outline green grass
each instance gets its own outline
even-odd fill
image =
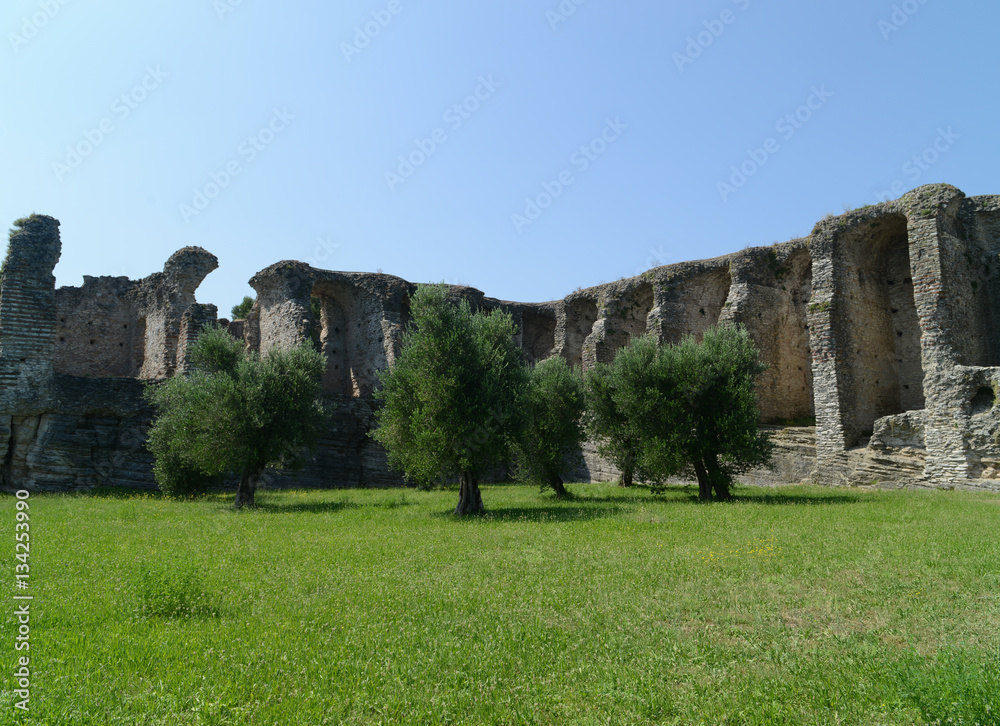
[[[31,499],[32,693],[29,718],[14,718],[12,692],[0,692],[0,723],[134,725],[145,724],[829,724],[1000,723],[1000,496],[951,492],[864,491],[814,488],[738,489],[739,502],[699,505],[691,489],[671,489],[662,497],[606,485],[574,485],[575,499],[560,503],[530,487],[486,486],[486,518],[453,519],[456,492],[376,491],[262,492],[257,511],[234,513],[221,495],[181,503],[152,497],[32,495]],[[0,498],[1,576],[13,582],[14,498]],[[4,690],[13,671],[13,587],[7,584],[0,655]]]

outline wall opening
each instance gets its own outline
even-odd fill
[[[349,335],[348,318],[340,301],[328,295],[318,295],[320,302],[320,348],[326,360],[326,366],[322,382],[325,391],[344,395],[353,395],[354,389],[351,372],[351,352],[348,339]]]
[[[554,315],[546,315],[528,310],[524,310],[522,314],[522,346],[527,362],[532,365],[550,356],[555,345],[555,335],[556,321]]]
[[[706,329],[717,324],[728,297],[732,280],[728,265],[682,279],[665,283],[663,293],[664,301],[661,306],[660,341],[664,343],[676,343],[689,334],[700,340]]]
[[[617,305],[618,318],[615,323],[627,337],[623,339],[622,344],[626,346],[631,339],[645,335],[648,329],[648,316],[654,305],[654,294],[652,284],[644,283],[622,296]]]
[[[756,287],[755,294],[760,304],[751,308],[746,319],[741,321],[746,325],[761,352],[761,358],[769,367],[761,375],[757,382],[758,398],[762,420],[769,423],[805,425],[814,423],[814,408],[810,342],[807,316],[812,284],[811,255],[807,249],[799,249],[789,255],[781,265],[772,287]]]
[[[1000,267],[997,263],[997,239],[984,238],[983,233],[996,235],[996,227],[992,220],[993,214],[977,214],[975,222],[961,214],[956,215],[946,214],[941,217],[938,230],[942,281],[952,322],[949,338],[960,365],[990,367],[1000,365],[1000,336],[993,334],[999,321],[1000,307]],[[978,228],[978,232],[974,235],[969,231]]]
[[[571,366],[582,369],[583,361],[583,346],[586,339],[592,332],[598,316],[598,310],[596,302],[592,299],[580,297],[572,300],[566,304],[565,311],[566,317],[564,355]]]
[[[319,310],[319,326],[318,347],[328,362],[323,377],[324,391],[356,397],[371,397],[378,382],[377,371],[386,366],[386,353],[383,343],[384,334],[379,316],[371,309],[370,300],[349,283],[333,280],[317,282],[311,295],[319,300],[315,305]]]
[[[996,396],[992,388],[984,386],[979,388],[977,392],[970,401],[971,413],[976,415],[988,412],[994,407],[996,400]]]
[[[919,322],[914,299],[914,288],[910,265],[906,217],[898,214],[879,218],[860,228],[844,241],[844,257],[839,276],[839,295],[845,309],[840,314],[840,325],[846,328],[845,344],[842,348],[846,375],[841,379],[842,399],[845,403],[847,446],[857,445],[863,437],[870,436],[875,420],[886,416],[923,408],[924,402]]]

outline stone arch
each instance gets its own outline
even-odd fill
[[[554,314],[526,309],[522,313],[521,325],[522,331],[522,346],[527,362],[532,365],[537,362],[543,360],[551,355],[555,346],[555,340],[556,320]]]
[[[664,343],[676,343],[689,334],[700,340],[706,329],[718,323],[727,301],[732,283],[729,265],[692,274],[685,278],[665,281],[662,285],[662,301],[660,307],[660,341]]]
[[[598,307],[595,300],[585,297],[576,297],[565,303],[565,326],[563,354],[569,364],[577,368],[583,368],[583,350],[585,341],[591,334],[598,317]]]
[[[625,336],[622,344],[626,346],[631,339],[645,335],[649,328],[648,317],[654,306],[654,293],[652,283],[641,283],[622,296],[617,305],[617,322]]]
[[[758,401],[762,420],[769,423],[805,422],[814,416],[812,361],[807,314],[812,288],[812,260],[808,248],[803,246],[780,258],[770,249],[766,258],[769,273],[749,289],[745,297],[736,296],[732,319],[746,327],[760,351],[762,360],[768,367],[757,380]]]
[[[335,280],[327,280],[316,283],[311,294],[319,300],[319,347],[327,362],[323,378],[323,387],[326,392],[355,397],[370,397],[378,384],[377,371],[386,366],[386,356],[383,344],[384,335],[379,318],[371,313],[356,288],[346,282]]]
[[[924,407],[923,372],[921,357],[921,331],[914,295],[906,217],[899,213],[874,219],[849,233],[842,241],[843,252],[836,276],[839,324],[842,330],[841,363],[841,388],[842,410],[845,415],[845,439],[848,446],[855,445],[864,437],[871,435],[876,419]]]

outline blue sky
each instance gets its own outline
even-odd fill
[[[256,271],[282,259],[299,259],[324,269],[382,271],[413,280],[471,284],[498,298],[528,302],[557,299],[578,288],[637,274],[652,266],[707,257],[806,235],[819,218],[927,183],[949,182],[971,195],[1000,193],[993,171],[1000,156],[1000,134],[996,130],[1000,3],[968,0],[852,0],[818,3],[723,0],[660,4],[633,0],[549,0],[510,2],[381,0],[343,3],[194,0],[141,3],[83,0],[8,0],[1,11],[0,216],[9,221],[34,211],[60,218],[64,252],[56,271],[58,285],[80,285],[84,274],[141,277],[159,270],[170,253],[186,245],[204,246],[222,263],[199,290],[199,300],[218,304],[222,316],[250,290],[247,281]]]

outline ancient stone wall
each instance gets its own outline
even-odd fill
[[[931,184],[899,199],[819,221],[809,237],[711,259],[655,268],[639,276],[576,291],[560,301],[521,304],[494,299],[473,288],[452,285],[449,296],[479,310],[510,312],[517,327],[515,340],[531,364],[557,354],[582,370],[612,359],[631,340],[648,333],[669,344],[719,323],[745,326],[769,367],[757,382],[763,424],[770,424],[778,446],[777,469],[745,476],[754,484],[806,479],[834,484],[881,483],[896,486],[952,486],[1000,490],[998,393],[1000,385],[1000,197],[968,198],[952,186]],[[82,287],[54,289],[53,270],[60,248],[57,220],[33,215],[13,232],[0,286],[0,445],[6,452],[0,474],[2,486],[153,486],[150,457],[142,445],[151,414],[142,397],[142,384],[190,370],[187,349],[204,325],[216,321],[216,308],[195,302],[196,287],[219,263],[201,248],[184,248],[168,259],[163,271],[141,280],[86,277]],[[222,323],[260,355],[309,341],[325,355],[324,391],[336,408],[334,424],[298,475],[269,474],[273,486],[394,486],[402,480],[387,468],[384,451],[370,438],[379,372],[395,364],[416,285],[389,275],[321,270],[287,260],[264,269],[250,280],[258,297],[246,320]],[[578,478],[609,479],[618,474],[588,443],[580,454]]]
[[[766,422],[805,422],[814,416],[811,355],[807,317],[807,308],[811,294],[811,258],[806,240],[795,241],[769,248],[757,248],[735,255],[731,263],[732,279],[727,300],[720,316],[722,321],[741,325],[747,328],[768,367],[758,380],[757,388],[762,420]]]
[[[145,330],[143,361],[138,377],[153,380],[168,377],[174,373],[185,351],[185,344],[181,344],[181,323],[186,311],[196,304],[195,290],[204,278],[219,265],[215,256],[199,247],[185,247],[172,255],[165,264],[163,272],[155,273],[140,281],[130,297],[134,302],[140,326]],[[205,309],[195,313],[203,322],[215,322],[214,312],[207,317]]]
[[[37,403],[53,373],[53,350],[55,327],[54,307],[55,303],[53,271],[61,253],[58,221],[48,216],[32,215],[15,223],[0,277],[0,401],[6,404],[0,410],[22,403],[30,408]]]
[[[592,333],[599,314],[596,296],[573,293],[558,305],[556,311],[556,327],[554,333],[555,342],[552,353],[563,356],[574,368],[583,368],[583,351],[588,339]]]
[[[34,216],[12,234],[0,288],[0,374],[0,419],[0,446],[4,454],[0,472],[0,487],[37,486],[62,489],[108,485],[154,488],[151,455],[143,447],[152,412],[143,397],[143,379],[163,379],[185,363],[186,346],[204,325],[216,321],[215,307],[196,304],[193,292],[204,276],[218,265],[214,256],[199,248],[184,248],[169,259],[163,271],[136,282],[123,277],[84,277],[84,286],[56,288],[52,272],[61,250],[57,220]]]
[[[54,359],[55,370],[60,373],[89,377],[137,377],[142,369],[145,349],[145,328],[136,310],[132,296],[136,283],[125,277],[97,277],[85,276],[83,287],[61,287],[56,292],[56,341]]]

